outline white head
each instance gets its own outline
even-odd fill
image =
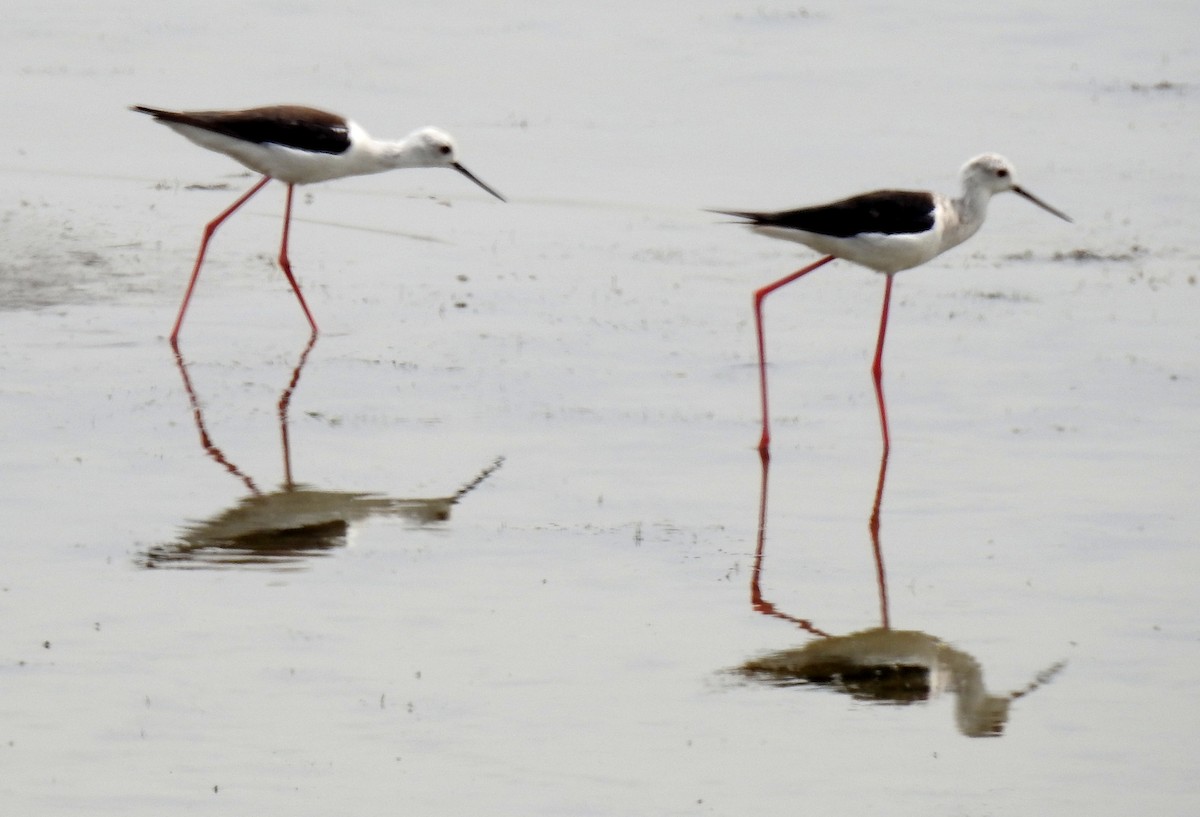
[[[1002,156],[990,153],[978,156],[968,161],[963,167],[960,172],[965,195],[970,196],[976,191],[985,192],[987,196],[1008,191],[1014,192],[1056,216],[1070,222],[1070,218],[1063,213],[1043,202],[1015,183],[1015,170],[1012,164]]]
[[[450,134],[435,128],[430,127],[413,132],[403,141],[406,157],[412,166],[425,167],[451,167],[456,160],[456,142]]]
[[[502,201],[506,201],[504,197],[469,172],[456,158],[456,144],[454,139],[447,133],[436,128],[429,127],[416,131],[405,138],[401,144],[404,165],[410,167],[442,167],[451,168],[461,173],[485,190]]]
[[[960,175],[965,188],[982,188],[993,194],[1010,190],[1014,187],[1015,168],[1006,158],[996,154],[988,153],[974,157],[961,168]]]

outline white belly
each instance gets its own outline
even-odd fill
[[[354,169],[352,156],[345,154],[314,153],[271,143],[258,144],[244,141],[200,128],[178,123],[166,122],[168,126],[201,147],[229,156],[250,169],[286,183],[308,184],[372,171]]]
[[[820,253],[837,257],[883,273],[892,273],[916,267],[934,258],[949,247],[944,246],[940,226],[936,223],[932,230],[920,233],[896,234],[866,233],[850,237],[833,237],[815,233],[767,225],[750,227],[754,232],[770,237],[801,243]]]

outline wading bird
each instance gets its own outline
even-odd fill
[[[766,236],[800,243],[826,255],[816,262],[755,291],[754,302],[758,346],[762,408],[762,432],[758,450],[766,455],[770,440],[762,301],[768,294],[839,257],[886,275],[881,318],[872,370],[886,450],[889,440],[881,385],[883,349],[894,273],[923,264],[972,237],[982,225],[991,196],[1010,190],[1069,223],[1072,219],[1015,184],[1013,164],[997,154],[983,154],[968,161],[961,170],[962,193],[955,199],[930,191],[878,190],[823,205],[778,212],[710,211],[741,218],[753,231]]]
[[[131,110],[149,115],[200,146],[229,156],[264,177],[206,226],[193,270],[170,339],[175,344],[212,235],[221,224],[273,178],[287,184],[279,264],[296,295],[315,336],[318,330],[291,269],[287,249],[294,186],[403,168],[447,167],[456,170],[503,202],[504,197],[470,173],[456,158],[456,145],[451,135],[434,128],[423,128],[402,139],[393,141],[372,139],[362,127],[340,115],[308,107],[285,105],[238,110],[181,112],[134,105]]]

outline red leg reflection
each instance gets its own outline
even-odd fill
[[[756,551],[751,576],[751,607],[757,612],[791,622],[803,629],[818,636],[829,637],[829,634],[814,626],[810,620],[796,617],[780,611],[762,596],[761,583],[765,553],[767,499],[768,495],[769,455],[766,449],[760,449],[761,473],[760,499]]]
[[[829,638],[829,634],[818,628],[810,620],[796,617],[779,610],[774,604],[764,598],[761,588],[765,561],[766,528],[770,456],[765,450],[760,453],[761,467],[760,499],[754,564],[752,569],[750,591],[752,608],[757,612],[791,622],[810,633]],[[881,458],[877,485],[869,523],[880,608],[881,626],[886,629],[890,628],[890,616],[885,566],[879,533],[880,527],[880,511],[888,462],[888,454],[886,448]]]
[[[881,458],[877,486],[869,526],[873,549],[880,605],[881,627],[890,628],[890,619],[887,586],[883,555],[880,540],[880,510],[888,461],[888,451],[886,443]],[[881,407],[883,397],[880,395]]]
[[[202,407],[189,375],[186,363],[177,343],[172,342],[173,353],[192,411],[193,419],[200,437],[201,444],[206,453],[211,458],[244,483],[251,493],[260,496],[264,495],[252,479],[228,459],[222,450],[213,443],[206,426]],[[277,403],[283,454],[284,478],[284,490],[291,490],[295,487],[292,475],[290,445],[288,427],[288,412],[292,396],[298,384],[302,370],[316,341],[316,335],[312,335],[303,350],[288,382]]]
[[[291,490],[294,486],[292,474],[290,445],[288,425],[288,411],[293,392],[298,384],[301,372],[317,339],[315,330],[303,351],[296,365],[289,383],[281,395],[278,404],[278,413],[280,424],[284,465],[285,490]]]
[[[202,447],[211,458],[244,483],[249,491],[257,496],[262,494],[252,479],[228,459],[220,448],[213,444],[205,424],[202,408],[188,373],[187,367],[176,340],[172,338],[171,343],[176,364],[182,378],[184,387],[192,410],[193,419],[199,434]]]

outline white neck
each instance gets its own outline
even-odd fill
[[[347,157],[356,175],[373,174],[401,168],[429,167],[438,165],[427,160],[422,144],[413,133],[401,140],[380,140],[372,137],[356,125],[351,126],[358,131],[353,138],[352,156]]]
[[[385,164],[384,169],[391,169],[439,166],[436,162],[429,161],[423,144],[416,139],[416,133],[399,140],[392,140],[372,141],[373,149],[378,152],[381,162]]]
[[[988,203],[991,197],[991,192],[981,187],[965,187],[960,197],[942,201],[947,217],[942,239],[944,248],[948,249],[964,242],[978,231],[985,220]]]

